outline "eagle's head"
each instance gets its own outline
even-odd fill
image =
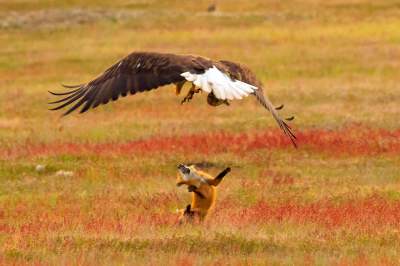
[[[204,182],[204,178],[198,174],[196,169],[193,165],[191,166],[187,166],[181,163],[178,167],[178,174],[177,181],[176,185],[179,186],[183,185],[194,186],[198,188],[201,184],[201,182]]]
[[[221,104],[225,104],[229,106],[230,105],[228,101],[229,100],[223,100],[216,98],[216,97],[213,92],[210,92],[207,97],[207,103],[210,105],[215,107],[221,105]]]

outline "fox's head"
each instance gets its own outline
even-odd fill
[[[205,179],[200,174],[199,176],[198,172],[194,166],[188,166],[181,164],[178,167],[178,171],[179,173],[177,179],[177,186],[186,185],[191,186],[200,187],[201,183],[207,183]]]

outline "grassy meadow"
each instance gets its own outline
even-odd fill
[[[216,12],[206,12],[210,1],[112,0],[66,1],[0,0],[0,265],[307,265],[399,265],[400,258],[400,0],[332,0],[274,1],[219,0]],[[263,82],[268,96],[275,105],[286,104],[281,115],[297,117],[291,124],[298,137],[299,149],[294,149],[268,113],[252,97],[215,108],[206,105],[206,96],[197,94],[190,104],[179,105],[183,96],[175,97],[173,86],[121,99],[86,113],[60,117],[63,112],[51,112],[47,103],[53,99],[47,90],[62,91],[61,83],[75,84],[87,81],[130,52],[140,50],[197,54],[211,58],[238,61],[252,68]],[[200,163],[207,172],[215,174],[229,165],[232,169],[219,188],[215,212],[205,224],[177,226],[177,210],[190,202],[190,193],[174,185],[178,163]]]

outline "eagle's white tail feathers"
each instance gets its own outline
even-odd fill
[[[217,99],[226,100],[241,99],[247,96],[259,88],[238,80],[232,80],[228,75],[224,73],[214,66],[207,70],[202,74],[194,74],[189,72],[185,72],[181,74],[187,81],[193,82],[193,84],[200,88],[204,91],[208,93],[213,92]]]
[[[180,75],[182,76],[188,81],[193,82],[197,79],[197,75],[195,74],[193,74],[189,72],[185,72]]]

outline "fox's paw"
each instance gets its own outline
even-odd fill
[[[191,186],[188,186],[188,192],[194,192],[197,188],[197,187],[193,185],[189,185]]]

